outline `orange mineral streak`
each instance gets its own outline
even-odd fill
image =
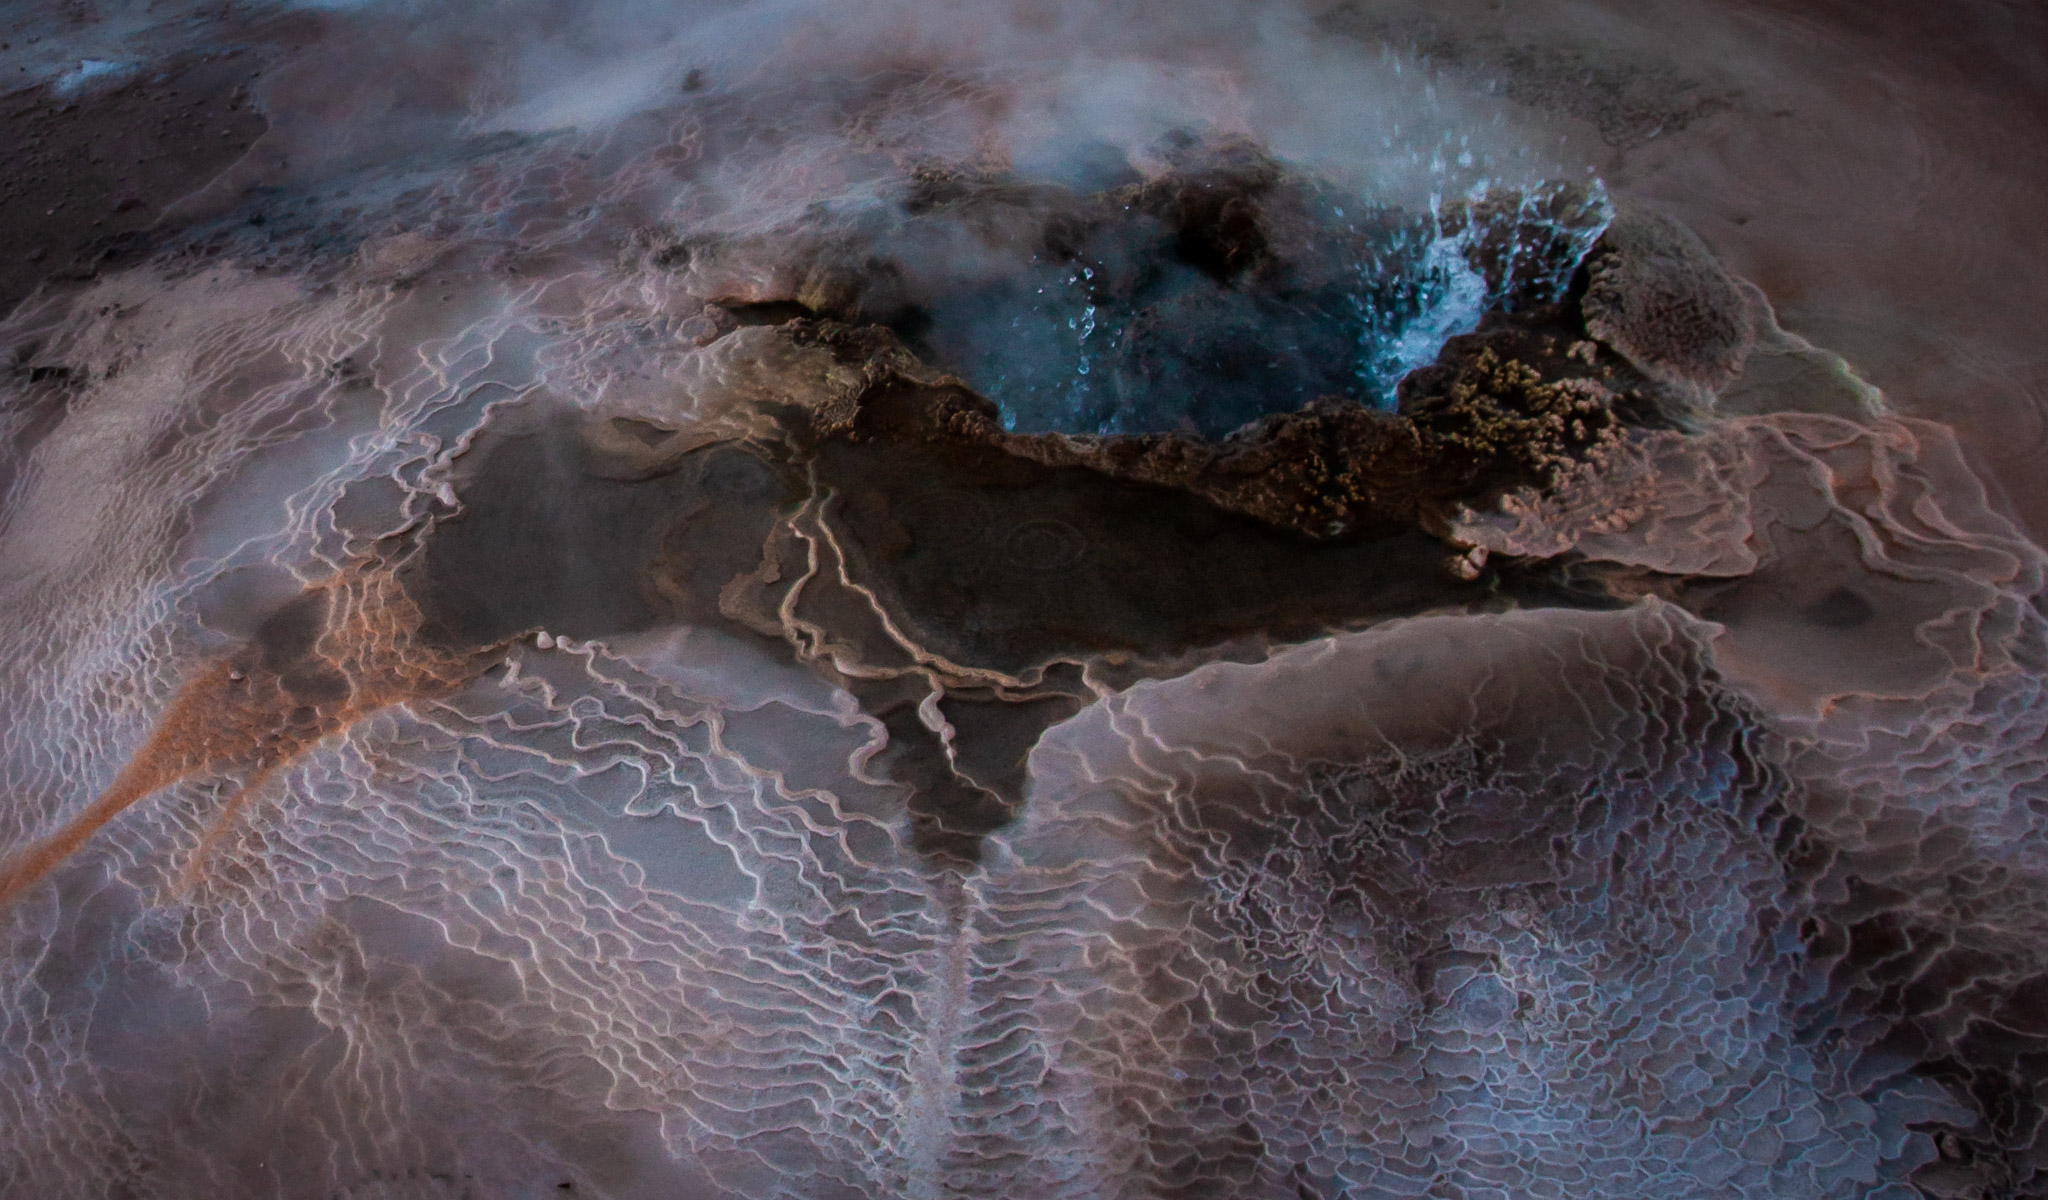
[[[228,798],[215,818],[209,825],[180,875],[176,895],[182,898],[191,896],[204,881],[206,865],[213,860],[216,849],[236,823],[241,813],[273,774],[288,763],[282,761],[261,767]]]
[[[238,774],[245,776],[207,830],[181,875],[181,895],[198,887],[219,844],[268,779],[324,739],[391,705],[447,695],[489,663],[489,650],[451,653],[420,642],[420,613],[388,571],[353,575],[314,591],[326,592],[327,623],[311,651],[289,662],[265,664],[252,647],[208,667],[179,690],[149,738],[104,793],[56,833],[9,856],[0,866],[0,906],[6,906],[62,863],[110,820],[156,791],[196,776]]]

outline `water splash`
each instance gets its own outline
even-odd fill
[[[1433,361],[1449,338],[1474,330],[1487,312],[1552,302],[1560,296],[1612,213],[1603,189],[1550,187],[1511,191],[1482,182],[1449,202],[1434,196],[1427,212],[1414,212],[1311,186],[1304,229],[1291,230],[1291,245],[1266,263],[1222,278],[1192,263],[1171,236],[1145,221],[1096,240],[1068,262],[1035,258],[1022,276],[948,305],[926,337],[940,357],[998,403],[1011,430],[1112,434],[1181,429],[1215,438],[1248,421],[1329,396],[1389,409],[1402,376]]]

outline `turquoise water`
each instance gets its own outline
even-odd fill
[[[1607,204],[1600,190],[1503,192],[1483,189],[1419,213],[1326,193],[1313,196],[1308,231],[1255,267],[1224,277],[1186,258],[1173,232],[1141,216],[1101,229],[1068,258],[1035,257],[1016,275],[936,305],[924,339],[943,362],[997,402],[1012,430],[1110,434],[1182,429],[1213,437],[1270,413],[1289,411],[1325,395],[1390,409],[1397,383],[1409,371],[1433,361],[1448,338],[1473,330],[1488,310],[1555,300],[1606,222]]]

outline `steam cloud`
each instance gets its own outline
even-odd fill
[[[2016,308],[2042,235],[2013,224],[2011,158],[1974,149],[1987,123],[2035,143],[2039,19],[1976,6],[1936,33],[1881,5],[1862,34],[1826,6],[1366,5],[365,3],[21,9],[0,39],[9,232],[0,233],[0,613],[0,1195],[51,1197],[2002,1197],[2048,1195],[2048,697],[2035,334]],[[1923,220],[1935,175],[1971,242],[1882,240]],[[1971,287],[1887,274],[1938,259]]]

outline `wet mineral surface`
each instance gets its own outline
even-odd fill
[[[2039,451],[2039,234],[2013,203],[2039,162],[2039,22],[1992,3],[1948,15],[1761,5],[1618,8],[1557,2],[1526,8],[1372,5],[1152,17],[1093,7],[880,12],[247,6],[123,16],[23,10],[0,44],[21,86],[0,102],[2,257],[0,780],[0,1192],[10,1196],[755,1197],[2028,1196],[2048,1187],[2048,863]]]

